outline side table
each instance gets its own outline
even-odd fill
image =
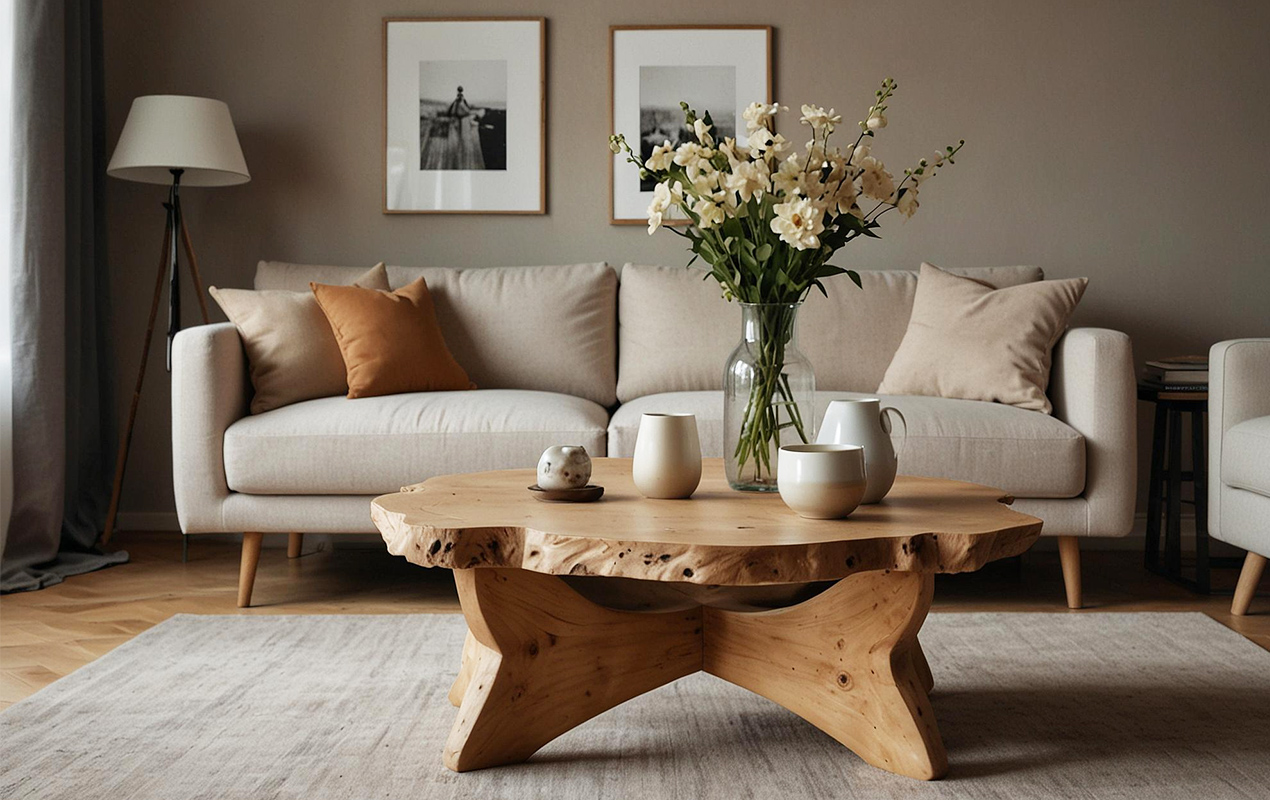
[[[1207,391],[1181,391],[1167,390],[1148,383],[1138,383],[1138,400],[1155,404],[1149,483],[1145,555],[1145,565],[1148,570],[1201,593],[1211,594],[1210,567],[1239,567],[1240,558],[1210,558],[1207,525],[1207,504],[1205,431],[1208,399]],[[1182,572],[1181,507],[1184,503],[1193,506],[1195,511],[1195,567],[1193,580]],[[1184,418],[1190,416],[1191,464],[1188,470],[1182,469],[1182,446]],[[1191,500],[1182,499],[1183,482],[1191,484]],[[1164,540],[1163,562],[1160,553],[1162,531]]]

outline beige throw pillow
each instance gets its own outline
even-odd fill
[[[210,293],[239,331],[247,355],[254,392],[250,409],[255,414],[304,400],[345,394],[347,390],[345,365],[337,342],[325,315],[311,292],[305,291],[219,289],[211,286]],[[389,287],[385,266],[381,262],[356,279],[354,286],[387,291]]]
[[[1089,281],[1085,278],[1043,281],[997,289],[975,280],[950,274],[932,265],[922,263],[912,313],[905,335],[877,390],[881,394],[906,394],[988,401],[1051,413],[1052,407],[1046,393],[1051,367],[1052,349],[1062,334]]]

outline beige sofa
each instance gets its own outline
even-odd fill
[[[1222,341],[1210,349],[1208,532],[1215,538],[1248,550],[1232,604],[1232,614],[1242,615],[1247,612],[1270,554],[1270,338]]]
[[[336,397],[306,401],[254,416],[248,414],[250,387],[242,345],[232,324],[188,328],[175,339],[173,377],[173,453],[176,506],[184,534],[246,531],[239,604],[249,604],[261,538],[266,533],[292,533],[292,555],[303,533],[375,532],[368,513],[368,499],[438,474],[532,466],[547,445],[581,443],[592,453],[630,457],[641,412],[689,411],[697,414],[704,455],[722,455],[722,364],[740,336],[738,311],[693,269],[627,265],[619,274],[603,263],[568,266],[476,269],[388,268],[393,287],[426,275],[448,343],[480,389],[468,392],[424,393],[352,400]],[[921,397],[883,397],[907,417],[908,435],[899,459],[901,472],[954,478],[991,485],[1016,497],[1015,508],[1045,520],[1044,535],[1059,536],[1069,606],[1081,605],[1077,536],[1124,536],[1132,527],[1135,480],[1134,376],[1129,338],[1108,329],[1072,329],[1056,345],[1050,389],[1054,416],[983,402]],[[801,345],[816,370],[818,414],[833,399],[875,389],[905,331],[916,285],[915,271],[862,272],[863,292],[844,280],[829,283],[829,298],[814,293],[801,314]],[[339,282],[359,268],[260,263],[255,288],[307,290],[308,281]],[[1041,279],[1039,268],[1013,267],[961,271],[1000,287]]]

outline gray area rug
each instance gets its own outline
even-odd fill
[[[937,681],[933,701],[950,757],[950,776],[941,782],[921,783],[876,770],[787,710],[708,675],[695,675],[636,699],[562,736],[523,765],[458,775],[441,767],[440,750],[455,712],[446,699],[466,630],[459,616],[176,616],[0,714],[0,798],[357,798],[550,798],[554,800],[695,798],[1266,798],[1270,792],[1270,654],[1201,614],[944,614],[930,615],[921,634]]]

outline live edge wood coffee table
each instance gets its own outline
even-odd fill
[[[439,477],[373,501],[372,516],[392,552],[420,565],[453,569],[469,632],[450,702],[461,706],[444,751],[444,764],[458,772],[522,761],[553,739],[603,711],[678,678],[703,670],[773,700],[821,729],[876,767],[918,779],[939,779],[948,768],[928,695],[933,679],[916,637],[932,602],[934,573],[974,571],[991,560],[1023,553],[1038,537],[1042,521],[1010,510],[999,490],[947,480],[900,477],[884,503],[861,507],[846,520],[816,521],[800,519],[774,494],[737,493],[728,488],[719,459],[705,460],[701,486],[690,500],[647,500],[635,490],[628,459],[596,459],[592,481],[606,487],[604,499],[588,505],[538,502],[526,488],[536,480],[532,469]]]

